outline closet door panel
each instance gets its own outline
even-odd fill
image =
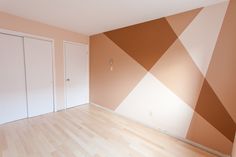
[[[24,59],[23,42],[23,38],[15,36],[10,35],[0,34],[0,124],[8,122],[13,121],[27,117],[27,105],[26,96],[25,75]]]
[[[53,66],[52,59],[52,42],[44,40],[40,40],[31,38],[24,38],[26,69],[27,88],[28,100],[28,111],[29,117],[31,117],[41,115],[46,113],[53,112],[54,109],[53,104],[53,69],[52,64]]]

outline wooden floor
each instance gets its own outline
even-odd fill
[[[212,155],[199,149],[168,136],[134,122],[118,116],[97,107],[88,105],[85,105],[64,111],[49,114],[33,118],[18,121],[0,126],[0,157],[215,157]]]

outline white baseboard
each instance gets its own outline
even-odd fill
[[[215,150],[202,145],[197,143],[181,137],[178,137],[167,132],[159,129],[153,128],[145,124],[130,118],[116,112],[110,109],[104,107],[95,103],[91,102],[90,103],[90,104],[102,109],[111,113],[115,114],[119,116],[124,117],[132,121],[143,124],[145,126],[156,130],[162,133],[172,137],[186,143],[201,149],[207,152],[215,155],[221,157],[231,157],[228,155],[226,155],[219,152]]]

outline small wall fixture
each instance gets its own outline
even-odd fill
[[[112,58],[109,60],[110,71],[113,71],[113,67],[114,61]]]

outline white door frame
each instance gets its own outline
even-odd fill
[[[64,54],[63,52],[64,62],[64,99],[65,97],[64,104],[65,104],[64,107],[65,111],[67,108],[67,91],[66,78],[67,80],[66,75],[66,52],[65,45],[66,43],[74,45],[80,45],[78,46],[84,45],[88,45],[88,71],[89,69],[88,74],[88,78],[90,78],[90,55],[89,44],[85,43],[74,42],[65,40],[63,40],[63,48]],[[88,85],[89,90],[90,88],[90,81],[87,82],[89,82]],[[89,92],[90,94],[90,91]]]
[[[35,39],[48,41],[52,42],[52,62],[53,66],[52,64],[53,84],[53,111],[55,112],[57,111],[56,92],[56,84],[55,80],[56,76],[55,69],[56,69],[55,64],[55,43],[54,39],[41,36],[31,34],[15,31],[10,30],[6,29],[0,29],[0,33],[8,35],[18,36],[23,38],[23,41],[25,37],[30,38],[31,38]],[[26,91],[26,96],[27,94],[27,89]],[[28,108],[28,103],[27,105],[27,110]],[[28,115],[28,110],[27,112],[27,117]],[[26,78],[26,74],[25,72],[25,76]]]

